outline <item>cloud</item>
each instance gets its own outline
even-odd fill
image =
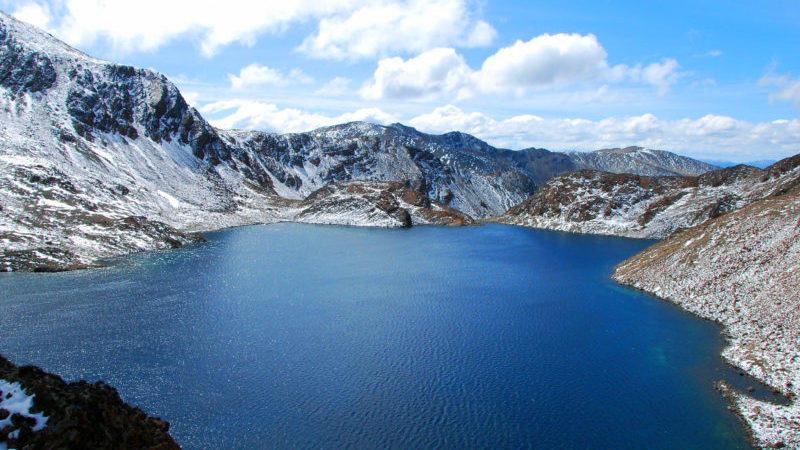
[[[362,97],[369,99],[396,98],[423,98],[437,96],[443,93],[451,94],[468,88],[473,75],[471,70],[460,55],[452,48],[438,48],[426,52],[406,61],[399,57],[383,59],[378,63],[373,82],[364,87],[361,91]]]
[[[796,154],[800,148],[800,120],[781,120],[763,123],[753,123],[726,116],[708,115],[695,119],[663,120],[651,114],[626,117],[615,117],[598,120],[590,120],[578,118],[543,118],[531,115],[524,115],[498,120],[478,112],[465,112],[453,105],[447,105],[411,119],[408,124],[426,132],[439,133],[457,130],[472,134],[495,145],[515,149],[534,147],[542,147],[554,150],[588,150],[636,145],[659,149],[671,150],[701,158],[726,159],[737,161],[770,158],[779,158]]]
[[[792,103],[795,108],[800,109],[800,79],[794,80],[787,75],[779,75],[767,74],[759,80],[759,86],[774,86],[778,90],[769,93],[769,100],[772,102],[778,101]]]
[[[224,129],[246,129],[279,132],[298,132],[310,130],[325,126],[354,121],[365,121],[382,124],[392,123],[398,121],[395,117],[376,108],[366,108],[336,116],[328,116],[317,113],[312,113],[292,108],[281,109],[274,104],[242,99],[234,99],[211,103],[200,108],[202,114],[217,115],[222,114],[222,118],[209,120],[214,126]]]
[[[496,36],[496,31],[488,23],[476,19],[464,0],[407,0],[409,1],[370,2],[353,11],[320,20],[317,33],[306,38],[298,50],[317,58],[332,59],[356,59],[383,56],[391,53],[423,52],[434,47],[445,46],[472,47],[489,45]]]
[[[316,95],[329,96],[337,96],[342,95],[348,92],[351,80],[347,78],[341,77],[335,77],[328,82],[316,91],[315,92]]]
[[[564,34],[543,34],[525,42],[519,41],[508,47],[502,48],[484,61],[478,76],[481,88],[485,91],[504,91],[510,86],[518,88],[569,84],[601,78],[608,71],[607,54],[594,35]]]
[[[254,63],[241,69],[239,75],[228,74],[232,89],[243,89],[256,86],[263,85],[285,86],[292,83],[297,83],[308,84],[314,82],[312,78],[299,69],[294,69],[286,76],[274,69]]]
[[[676,70],[681,67],[675,59],[664,59],[662,63],[652,63],[646,66],[638,65],[628,69],[626,75],[635,81],[640,81],[645,82],[657,87],[659,94],[663,95],[669,92],[670,86],[675,83],[682,74]]]
[[[44,29],[48,27],[51,14],[47,5],[41,5],[33,3],[29,3],[15,10],[12,15],[18,19]]]
[[[438,48],[427,51],[407,60],[397,57],[380,60],[371,81],[361,90],[362,97],[372,99],[388,98],[423,99],[454,96],[458,99],[483,94],[514,92],[521,94],[530,89],[561,88],[578,84],[599,84],[624,81],[654,85],[661,95],[666,94],[670,88],[683,74],[677,70],[681,67],[675,59],[667,59],[644,66],[640,64],[632,67],[624,65],[610,66],[607,60],[607,54],[594,35],[566,34],[544,34],[527,41],[518,41],[510,46],[502,48],[485,60],[479,70],[473,70],[453,48]]]
[[[360,58],[396,52],[419,52],[438,46],[476,46],[489,44],[496,34],[490,25],[477,18],[469,0],[386,0],[379,2],[364,0],[297,0],[291,1],[269,0],[229,0],[222,2],[207,0],[140,0],[133,2],[98,0],[32,0],[15,9],[14,15],[49,30],[72,45],[92,45],[100,41],[120,53],[152,51],[176,39],[185,38],[196,42],[205,56],[214,56],[222,47],[235,43],[252,46],[259,36],[266,33],[277,34],[295,25],[316,24],[316,31],[303,42],[299,48],[312,56],[326,58]]]

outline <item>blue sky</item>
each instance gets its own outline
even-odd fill
[[[168,75],[181,89],[189,101],[217,126],[285,132],[303,131],[344,121],[365,120],[380,123],[402,122],[427,132],[466,131],[499,146],[517,149],[532,146],[563,150],[639,145],[670,150],[701,158],[738,161],[778,158],[800,153],[800,4],[795,1],[607,1],[537,2],[446,0],[332,0],[325,2],[298,0],[293,2],[229,0],[225,2],[203,1],[0,0],[2,10],[42,27],[92,56],[154,69]]]

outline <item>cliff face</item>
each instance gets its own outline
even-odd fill
[[[56,448],[88,448],[99,449],[128,448],[160,450],[176,449],[180,448],[168,434],[169,423],[156,418],[149,417],[142,411],[123,402],[115,389],[101,382],[90,384],[85,382],[67,383],[59,377],[31,366],[18,367],[0,356],[0,419],[0,443],[6,447],[23,449]]]
[[[768,447],[783,445],[792,448],[800,448],[800,404],[796,399],[800,391],[800,272],[800,188],[794,188],[787,193],[758,201],[694,228],[675,234],[618,265],[613,276],[618,282],[647,291],[673,302],[702,317],[716,321],[724,325],[730,337],[730,344],[722,354],[728,361],[777,389],[796,398],[791,406],[780,406],[754,400],[734,392],[733,397],[739,410],[751,426],[761,446]]]
[[[614,174],[590,170],[583,170],[554,177],[527,199],[496,220],[502,223],[574,232],[613,235],[641,238],[663,238],[676,231],[695,226],[761,199],[785,193],[800,183],[800,155],[777,162],[764,170],[743,165],[708,172],[696,177],[647,177],[625,174]]]

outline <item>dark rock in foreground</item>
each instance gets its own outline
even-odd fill
[[[47,419],[46,426],[38,431],[32,431],[33,421],[15,413],[11,418],[13,425],[0,430],[0,441],[10,448],[25,449],[142,449],[164,450],[181,448],[168,434],[169,422],[148,416],[142,410],[131,406],[122,401],[116,389],[101,382],[92,384],[82,381],[68,384],[59,376],[47,373],[36,367],[30,366],[17,367],[0,355],[0,379],[13,383],[19,383],[28,395],[33,395],[32,413],[43,413]],[[17,430],[15,439],[8,437],[12,427]],[[7,410],[0,410],[0,417],[7,416]]]

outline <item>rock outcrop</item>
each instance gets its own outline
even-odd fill
[[[360,181],[328,185],[312,193],[299,205],[300,211],[294,217],[295,221],[308,223],[346,225],[366,225],[394,228],[416,225],[436,225],[459,226],[476,224],[470,217],[456,210],[432,201],[426,196],[400,183],[390,182]]]
[[[115,449],[121,448],[163,450],[180,448],[168,433],[169,423],[149,416],[139,409],[131,406],[122,401],[115,389],[101,382],[91,384],[84,382],[67,383],[57,375],[47,373],[36,367],[30,366],[17,367],[0,355],[0,386],[3,390],[2,399],[11,399],[16,393],[15,405],[6,405],[0,399],[0,424],[8,422],[0,431],[0,443],[9,448],[28,449]],[[19,411],[19,403],[30,402],[26,411]]]

